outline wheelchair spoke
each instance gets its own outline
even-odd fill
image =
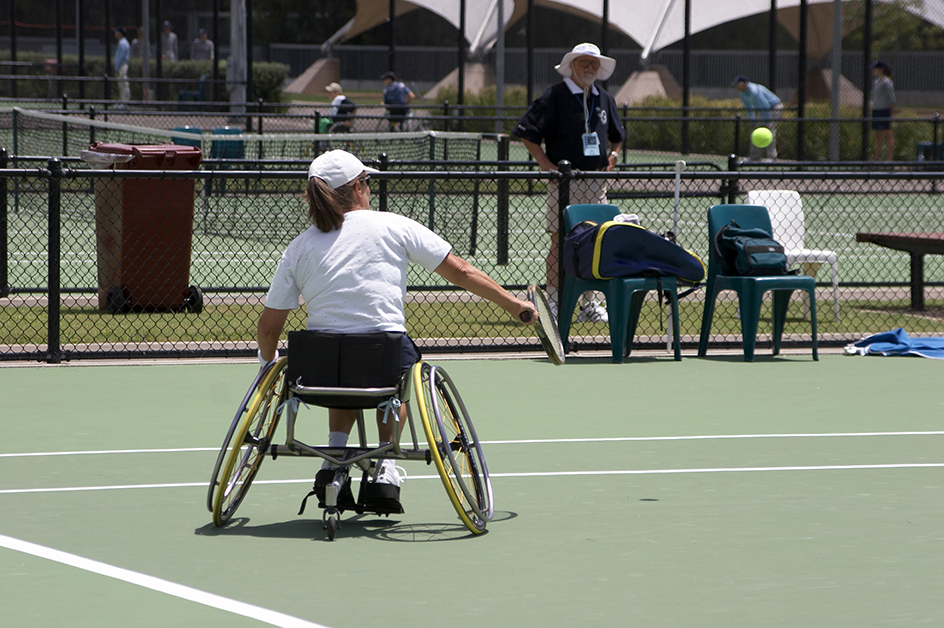
[[[416,380],[417,397],[420,402],[419,407],[435,462],[448,495],[461,519],[473,533],[481,533],[494,512],[490,483],[482,452],[467,412],[454,385],[442,369],[423,364],[421,373]]]
[[[249,396],[251,400],[241,417],[237,428],[232,431],[221,455],[225,462],[218,478],[213,480],[221,485],[213,499],[213,520],[216,525],[225,525],[243,500],[264,458],[278,423],[280,405],[286,393],[284,373],[285,363],[283,359],[255,383],[256,390]]]

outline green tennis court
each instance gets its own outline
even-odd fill
[[[484,535],[471,537],[458,520],[432,467],[407,462],[403,498],[406,514],[385,519],[350,516],[333,543],[324,541],[317,508],[295,515],[316,471],[313,460],[268,459],[229,528],[214,528],[205,507],[206,483],[235,407],[256,370],[256,364],[175,362],[0,368],[4,441],[0,448],[0,603],[9,626],[295,626],[366,627],[434,625],[464,626],[799,626],[936,625],[944,624],[944,523],[944,398],[940,394],[941,363],[934,360],[823,355],[819,363],[800,353],[743,364],[738,354],[675,362],[659,353],[635,357],[618,366],[605,357],[571,357],[563,368],[544,360],[448,360],[433,355],[459,385],[482,439],[495,490],[496,516]],[[315,443],[326,428],[322,412],[313,408],[301,426]]]

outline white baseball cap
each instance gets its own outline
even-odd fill
[[[311,163],[308,172],[309,178],[316,177],[322,180],[333,189],[337,189],[351,182],[363,172],[380,172],[375,169],[364,165],[357,157],[343,150],[333,150],[317,156]]]
[[[574,59],[583,56],[588,56],[596,58],[600,61],[600,69],[597,75],[598,79],[604,81],[610,78],[615,69],[616,59],[602,55],[599,48],[595,45],[591,43],[581,43],[574,47],[571,52],[565,54],[560,64],[554,67],[558,73],[564,77],[570,77],[572,72],[571,68],[571,64]]]

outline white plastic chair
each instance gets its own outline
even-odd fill
[[[803,274],[815,277],[820,265],[826,263],[831,265],[834,303],[834,320],[839,321],[838,260],[836,252],[827,250],[815,250],[804,248],[805,226],[804,214],[799,193],[791,190],[756,190],[748,192],[747,203],[766,207],[770,216],[774,239],[783,244],[789,267],[799,263]],[[809,312],[807,304],[805,311]]]

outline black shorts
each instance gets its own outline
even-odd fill
[[[402,356],[401,369],[401,375],[406,373],[415,363],[422,359],[422,355],[420,350],[409,336],[404,331],[401,354]]]
[[[388,111],[388,117],[391,122],[403,122],[408,116],[410,111],[408,107],[404,105],[390,105],[387,107]]]
[[[881,130],[887,130],[891,129],[891,118],[892,116],[891,109],[880,109],[872,111],[872,117],[871,128],[876,131]]]

